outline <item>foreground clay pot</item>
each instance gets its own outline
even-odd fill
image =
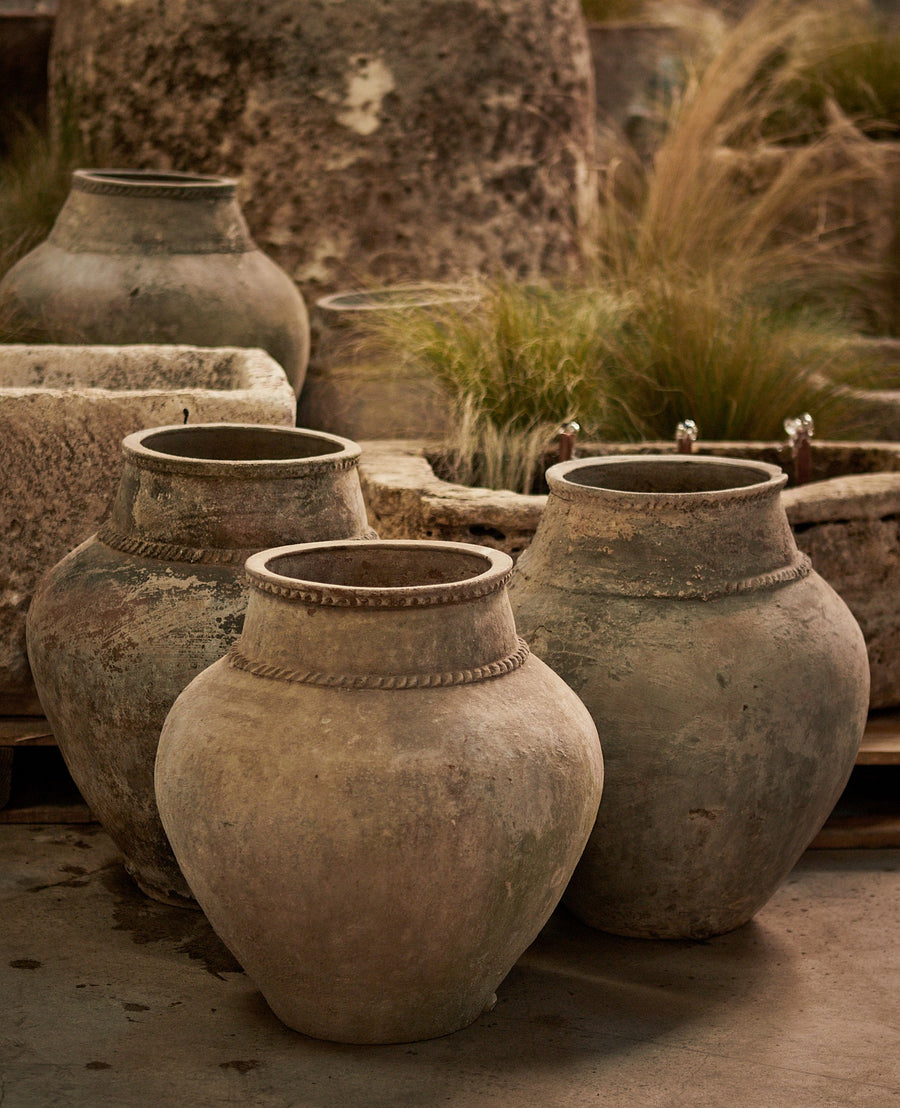
[[[247,596],[242,564],[253,551],[291,540],[369,536],[356,468],[359,449],[347,440],[306,430],[234,424],[210,424],[149,429],[126,437],[123,444],[124,468],[110,513],[98,533],[71,552],[39,581],[26,621],[28,652],[39,697],[66,763],[85,800],[122,851],[127,869],[147,895],[170,903],[193,903],[190,890],[180,873],[159,820],[153,790],[153,769],[159,733],[170,706],[190,680],[227,650],[240,633]]]
[[[550,468],[548,505],[531,546],[519,559],[509,593],[523,638],[584,699],[603,737],[608,784],[592,837],[566,894],[567,904],[583,922],[614,933],[663,938],[701,938],[744,924],[770,898],[827,817],[851,773],[867,715],[869,676],[864,640],[848,608],[797,549],[779,496],[786,476],[773,465],[726,459],[626,456],[580,459]]]
[[[263,348],[282,366],[296,393],[301,390],[308,360],[310,335],[305,303],[292,280],[253,242],[236,199],[236,181],[225,177],[133,170],[79,170],[73,173],[71,191],[48,238],[13,266],[0,283],[0,306],[8,329],[23,342],[110,344],[159,343]]]
[[[160,813],[179,862],[211,924],[259,986],[276,1015],[292,1028],[316,1037],[352,1043],[408,1041],[446,1034],[467,1025],[492,1003],[494,991],[548,918],[565,888],[594,822],[602,784],[602,760],[595,727],[580,700],[518,639],[505,588],[513,562],[503,553],[465,544],[396,541],[388,543],[326,543],[262,552],[246,563],[252,588],[242,637],[230,653],[194,680],[173,705],[160,740],[155,780]]]

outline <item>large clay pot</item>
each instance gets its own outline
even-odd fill
[[[126,867],[146,894],[171,903],[193,902],[160,825],[153,790],[153,767],[160,730],[173,701],[193,677],[223,654],[240,633],[247,595],[242,564],[251,553],[286,541],[369,536],[357,474],[358,447],[346,440],[314,432],[254,425],[210,424],[149,429],[124,439],[124,469],[109,517],[96,533],[40,578],[26,623],[29,658],[40,700],[71,774],[89,805],[124,854]]]
[[[787,478],[777,466],[731,459],[623,456],[574,460],[550,467],[548,504],[531,546],[519,560],[509,594],[524,638],[583,698],[603,736],[608,786],[589,845],[566,894],[566,902],[583,922],[621,935],[700,938],[732,929],[749,920],[781,883],[831,811],[852,769],[867,715],[869,679],[864,638],[845,604],[797,550],[779,494]]]
[[[490,1002],[496,987],[551,914],[587,840],[601,794],[602,762],[596,730],[579,699],[518,639],[505,588],[512,564],[508,555],[475,545],[400,540],[388,543],[324,543],[262,552],[246,563],[252,588],[242,637],[230,653],[194,680],[173,705],[160,740],[155,782],[162,819],[186,876],[211,923],[264,993],[275,1013],[290,1027],[316,1037],[351,1042],[408,1041],[448,1033],[471,1023]]]
[[[284,369],[297,394],[302,386],[309,355],[309,323],[302,295],[284,271],[258,249],[251,237],[235,197],[236,181],[223,177],[131,170],[80,170],[73,172],[71,191],[47,240],[21,259],[0,282],[0,309],[11,332],[24,342],[126,344],[140,343],[254,347],[265,349]]]

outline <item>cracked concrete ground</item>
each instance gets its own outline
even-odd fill
[[[283,1027],[199,914],[150,902],[132,886],[109,839],[98,826],[12,826],[0,826],[0,1103],[5,1108],[126,1108],[153,1105],[331,1108],[488,1105],[551,1108],[875,1108],[900,1104],[900,850],[808,851],[781,890],[750,925],[703,943],[626,940],[590,931],[560,909],[501,986],[496,1008],[463,1032],[428,1042],[386,1047],[350,1047],[310,1040]]]

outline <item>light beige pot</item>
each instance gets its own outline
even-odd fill
[[[27,617],[27,646],[38,694],[70,772],[89,805],[123,853],[127,869],[147,895],[170,903],[195,905],[166,840],[154,801],[153,770],[159,733],[172,702],[193,677],[224,653],[240,633],[248,592],[242,565],[250,553],[282,541],[370,535],[356,472],[359,448],[346,439],[298,429],[228,424],[152,428],[125,438],[122,477],[108,517],[98,532],[70,553],[40,579]]]
[[[775,465],[731,459],[621,456],[564,462],[548,470],[548,505],[531,546],[518,561],[509,593],[523,637],[582,697],[603,737],[608,783],[592,837],[566,894],[566,903],[585,923],[614,933],[662,938],[702,938],[746,923],[775,891],[826,819],[850,775],[866,720],[870,677],[862,633],[845,604],[797,549],[779,494],[786,477]]]
[[[155,785],[163,823],[186,877],[212,925],[259,986],[276,1015],[292,1028],[316,1037],[351,1042],[394,1042],[434,1037],[468,1025],[491,1003],[495,990],[555,908],[587,840],[601,794],[602,762],[596,731],[581,701],[518,639],[506,592],[512,559],[488,548],[449,543],[396,541],[387,543],[322,543],[263,552],[246,563],[252,587],[243,634],[233,650],[190,683],[170,711],[159,744]]]

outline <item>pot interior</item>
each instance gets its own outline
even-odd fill
[[[313,435],[296,429],[245,425],[223,426],[197,426],[166,429],[141,438],[141,445],[150,450],[178,458],[226,461],[269,461],[302,459],[338,454],[344,449],[342,443],[325,435]]]
[[[723,463],[712,460],[648,459],[625,460],[594,465],[587,464],[572,469],[563,476],[564,481],[578,486],[634,493],[678,494],[712,492],[764,484],[772,479],[771,472],[761,466]]]
[[[477,552],[419,545],[401,546],[387,542],[339,544],[275,555],[266,561],[266,568],[276,574],[300,581],[322,585],[378,589],[405,588],[449,584],[472,579],[486,573],[493,566],[490,558]]]

